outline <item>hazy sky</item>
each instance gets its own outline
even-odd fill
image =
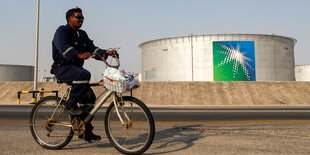
[[[273,34],[287,36],[297,39],[297,43],[295,46],[295,60],[296,64],[310,64],[310,55],[309,51],[310,37],[310,0],[195,0],[82,0],[40,0],[40,26],[39,49],[39,76],[48,75],[52,61],[52,41],[55,30],[61,25],[66,24],[65,15],[67,10],[76,6],[82,8],[85,19],[82,29],[86,31],[96,46],[103,48],[120,47],[121,69],[132,72],[141,72],[141,52],[138,46],[140,43],[151,40],[164,38],[190,35],[238,33],[261,34]],[[0,11],[1,22],[0,37],[1,53],[0,64],[34,65],[35,37],[36,0],[1,0]],[[99,74],[105,67],[102,62],[94,60],[88,60],[85,64],[85,68],[91,71],[94,76],[99,79]]]

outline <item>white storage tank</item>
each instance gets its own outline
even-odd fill
[[[15,65],[4,64],[0,64],[0,81],[33,81],[34,79],[34,68],[33,66]]]
[[[310,65],[296,65],[295,68],[295,73],[296,81],[310,81]]]
[[[252,34],[211,34],[207,35],[194,35],[161,39],[149,41],[140,44],[139,46],[142,51],[142,80],[145,81],[295,81],[295,77],[294,46],[297,40],[289,37],[274,35]]]

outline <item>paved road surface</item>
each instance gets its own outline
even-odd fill
[[[224,121],[230,121],[253,120],[274,120],[272,119],[281,120],[306,120],[310,119],[310,108],[300,108],[296,107],[292,108],[274,108],[267,107],[255,108],[234,108],[206,107],[186,108],[182,107],[178,108],[173,107],[165,108],[160,108],[150,108],[155,120],[161,122],[201,122]],[[27,105],[21,105],[15,106],[7,105],[5,106],[0,106],[0,120],[5,121],[15,120],[20,121],[28,121],[32,106]],[[96,115],[95,121],[103,121],[104,116],[106,108],[101,108]]]
[[[310,121],[309,117],[310,109],[300,108],[289,109],[261,108],[256,109],[216,108],[153,108],[151,109],[156,121],[156,136],[153,145],[145,154],[310,154]],[[91,143],[85,142],[74,137],[72,141],[63,150],[48,150],[42,148],[32,139],[27,122],[31,107],[27,106],[0,106],[0,150],[1,154],[64,154],[119,154],[110,144],[105,135],[102,120],[104,113],[104,109],[101,110],[95,121],[96,132],[104,138],[100,141]]]

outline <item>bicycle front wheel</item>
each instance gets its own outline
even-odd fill
[[[144,103],[137,99],[133,97],[125,96],[127,97],[123,97],[123,102],[118,102],[117,106],[120,116],[118,116],[117,111],[112,101],[106,112],[105,119],[105,128],[107,136],[111,143],[116,149],[122,153],[127,154],[141,154],[149,148],[153,141],[155,133],[155,128],[154,121],[152,115],[150,111]],[[124,122],[124,124],[120,121],[120,117]]]
[[[60,149],[67,145],[73,137],[73,133],[71,125],[71,116],[63,111],[65,106],[59,105],[60,98],[55,96],[48,96],[38,101],[38,102],[33,108],[30,116],[30,120],[29,124],[32,135],[36,142],[41,146],[48,149]]]

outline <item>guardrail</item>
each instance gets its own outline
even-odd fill
[[[37,93],[39,93],[40,99],[44,97],[44,93],[55,93],[56,96],[58,96],[58,91],[56,90],[46,90],[42,89],[39,91],[19,91],[17,92],[18,98],[17,103],[20,104],[20,98],[21,94],[26,93],[32,93],[32,102],[29,104],[35,104],[37,97]]]

